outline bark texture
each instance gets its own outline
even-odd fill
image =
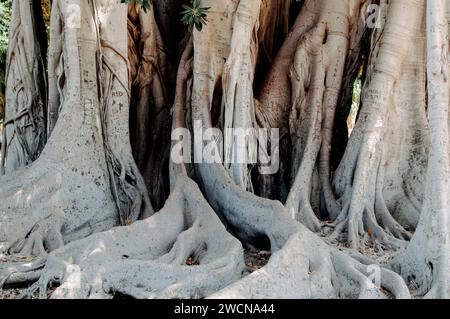
[[[0,175],[12,172],[31,163],[38,158],[46,142],[46,107],[47,93],[45,69],[46,40],[44,27],[42,21],[42,15],[39,3],[28,1],[13,1],[13,12],[11,21],[5,78],[6,90],[5,94],[7,106],[4,113],[4,125],[0,158]]]
[[[202,0],[201,7],[209,7],[206,26],[191,32],[179,24],[177,8],[183,1],[158,1],[147,13],[135,4],[124,5],[115,0],[53,0],[48,67],[48,104],[43,100],[40,111],[48,116],[48,141],[40,157],[30,165],[0,178],[0,252],[4,254],[0,270],[0,286],[33,282],[24,296],[46,298],[111,298],[118,294],[139,298],[376,298],[449,297],[450,167],[449,153],[449,0],[385,0],[306,0],[295,3],[279,0]],[[280,169],[276,174],[266,175],[260,163],[232,161],[253,152],[257,140],[269,149],[263,156],[280,154]],[[271,250],[271,257],[266,266],[246,276],[243,248]],[[39,68],[26,73],[9,73],[7,111],[26,104],[14,98],[15,83],[43,73]],[[356,78],[363,82],[355,127],[348,136],[347,123]],[[180,150],[179,129],[208,132],[209,136]],[[12,45],[10,65],[20,71],[20,61],[30,57]],[[279,129],[279,141],[260,136],[257,129]],[[198,155],[223,158],[225,162],[198,161]],[[43,93],[32,86],[37,105]],[[382,8],[374,21],[369,9]],[[238,132],[247,134],[243,143],[236,138]],[[34,256],[26,263],[17,254]],[[171,154],[184,159],[175,163]],[[12,26],[21,25],[28,14]],[[14,14],[20,12],[17,1]]]

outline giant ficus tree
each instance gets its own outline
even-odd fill
[[[138,298],[171,297],[263,298],[380,297],[450,297],[450,187],[448,22],[450,5],[449,0],[235,0],[169,1],[53,0],[52,5],[49,48],[44,40],[38,2],[14,0],[6,74],[6,112],[0,184],[0,286],[32,282],[26,295],[47,298],[50,284],[58,287],[50,292],[53,298],[111,298],[116,292]],[[266,146],[265,157],[280,154],[279,170],[267,173],[262,165],[231,161],[243,150],[253,149],[251,133],[241,142],[230,132],[262,132],[256,129],[278,130],[279,140],[257,133],[258,142]],[[272,254],[266,266],[245,276],[244,249],[269,249]],[[176,162],[173,155],[179,151],[178,132],[214,132],[206,139],[189,143]],[[362,81],[361,101],[351,135],[347,127],[355,80]],[[223,152],[225,163],[194,160],[205,152],[214,157]]]

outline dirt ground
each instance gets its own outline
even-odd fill
[[[249,274],[261,268],[267,264],[271,254],[270,252],[261,250],[262,251],[255,251],[245,250],[244,253],[245,265],[246,263],[245,275]]]

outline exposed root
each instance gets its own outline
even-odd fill
[[[403,24],[398,24],[394,15],[403,11],[408,4],[405,0],[390,4],[389,14],[386,20],[384,40],[374,43],[378,47],[373,50],[374,68],[370,70],[363,96],[363,106],[340,166],[335,174],[335,187],[343,207],[340,213],[332,225],[335,229],[331,239],[342,239],[356,249],[360,249],[367,242],[372,242],[377,248],[397,250],[405,246],[404,239],[408,239],[412,236],[394,218],[388,209],[395,209],[399,202],[394,197],[404,198],[403,185],[398,186],[399,182],[391,180],[394,173],[395,179],[408,180],[404,177],[412,171],[409,167],[424,165],[416,160],[413,147],[409,140],[416,129],[420,132],[425,122],[420,122],[420,116],[413,115],[409,105],[425,105],[424,97],[413,90],[416,85],[420,87],[424,83],[423,68],[421,63],[424,41],[420,35],[422,31],[423,3],[413,3],[404,20],[414,21],[415,30],[406,30]],[[408,117],[401,117],[402,125],[392,122],[397,116],[397,112]],[[414,75],[420,77],[416,84],[412,85],[407,81]],[[406,38],[410,39],[401,46],[392,45]],[[403,100],[398,97],[398,92],[402,92]],[[389,153],[389,161],[384,156]],[[414,124],[409,123],[407,119],[411,119]],[[385,203],[388,196],[390,203]],[[417,188],[419,183],[415,182]]]
[[[235,132],[242,130],[246,132],[250,129],[256,128],[255,107],[253,88],[254,75],[258,53],[257,32],[259,26],[258,22],[262,0],[252,0],[250,1],[240,1],[233,24],[233,34],[231,40],[231,51],[224,68],[223,77],[224,103],[223,107],[224,119],[224,129],[228,130],[224,137],[226,167],[234,181],[245,190],[253,191],[249,165],[256,164],[251,161],[255,151],[253,148],[256,143],[256,136],[252,133],[244,143],[236,141],[236,137],[241,138],[241,136],[235,136]]]
[[[194,256],[196,260],[201,258],[202,251],[206,244],[202,241],[204,240],[197,235],[200,233],[202,226],[200,220],[196,220],[194,224],[188,229],[180,234],[177,239],[175,243],[168,253],[164,255],[157,259],[157,261],[163,263],[168,264],[181,265],[185,265],[190,256]]]
[[[450,298],[450,276],[449,272],[450,262],[450,195],[450,148],[449,139],[450,129],[448,119],[450,98],[448,88],[449,67],[448,52],[448,1],[427,1],[426,6],[427,28],[428,94],[428,114],[430,129],[430,145],[425,192],[423,196],[423,205],[417,229],[406,251],[393,261],[393,265],[409,284],[413,284],[417,290],[417,295],[429,298]]]
[[[364,184],[366,197],[370,198],[374,196],[373,204],[366,202],[363,206],[353,198],[350,200],[345,200],[351,194],[361,200],[361,196],[353,193],[355,192],[349,184],[345,195],[341,199],[346,203],[334,222],[325,224],[325,228],[332,228],[333,230],[329,238],[332,241],[341,241],[349,243],[353,249],[364,249],[367,245],[371,246],[377,250],[391,250],[395,251],[406,247],[407,241],[411,238],[411,234],[393,218],[386,205],[383,193],[383,188],[385,181],[385,166],[384,153],[382,150],[376,177],[372,173],[368,178],[368,182]],[[371,181],[376,178],[376,185],[370,185]]]
[[[2,198],[0,206],[0,231],[3,250],[16,254],[41,256],[62,246],[66,243],[89,235],[97,231],[103,231],[117,224],[118,220],[115,207],[111,203],[112,198],[104,187],[107,183],[103,176],[92,167],[78,168],[74,165],[69,173],[64,165],[53,165],[48,169],[40,159],[30,167],[16,175],[20,176],[15,182],[6,180],[6,185],[2,185],[0,191]],[[84,189],[89,189],[89,193],[85,193]],[[94,182],[91,177],[95,177]]]
[[[54,298],[113,298],[116,294],[145,298],[410,298],[407,283],[419,294],[428,297],[449,297],[448,253],[449,162],[440,149],[448,139],[448,97],[430,118],[436,136],[430,157],[429,187],[425,195],[423,220],[407,252],[391,263],[381,264],[357,251],[370,247],[377,251],[390,250],[384,256],[399,252],[411,237],[392,210],[393,203],[407,194],[408,187],[412,187],[411,206],[420,207],[420,176],[404,176],[414,173],[410,168],[421,159],[408,159],[408,165],[387,163],[383,153],[402,148],[393,158],[403,160],[413,147],[393,133],[392,113],[415,110],[399,107],[392,111],[391,104],[408,104],[415,99],[397,101],[396,92],[401,78],[420,70],[404,68],[414,30],[401,31],[408,22],[419,26],[423,2],[400,0],[390,3],[393,14],[375,55],[382,61],[376,63],[367,88],[362,112],[342,164],[336,172],[333,188],[330,158],[334,119],[349,42],[349,31],[356,22],[349,12],[357,12],[361,1],[306,1],[305,9],[287,39],[263,88],[257,110],[251,95],[256,55],[259,12],[266,4],[265,0],[239,1],[204,1],[212,6],[210,21],[201,33],[195,32],[181,59],[176,87],[173,128],[189,127],[189,121],[201,121],[204,129],[214,127],[236,128],[256,126],[254,115],[269,128],[288,123],[294,147],[293,155],[292,188],[285,205],[277,201],[260,198],[242,189],[250,189],[247,167],[224,167],[220,164],[195,163],[197,184],[190,179],[185,166],[170,164],[172,193],[161,211],[144,220],[136,221],[153,213],[142,179],[132,158],[128,140],[128,87],[126,83],[125,33],[112,37],[117,30],[113,24],[100,23],[96,6],[110,4],[109,0],[98,0],[82,7],[83,32],[67,32],[65,41],[83,46],[83,50],[69,53],[70,74],[79,72],[79,78],[69,78],[54,133],[43,156],[28,169],[3,178],[0,183],[0,252],[42,256],[36,260],[0,256],[0,286],[34,282],[23,297]],[[147,98],[153,95],[156,118],[166,115],[164,87],[155,46],[162,42],[156,29],[156,20],[152,16],[144,32],[142,63],[130,72],[139,79],[136,87],[142,95],[137,111],[148,117]],[[267,264],[242,278],[245,269],[242,245],[252,247],[262,243],[270,256]],[[139,151],[149,147],[146,123],[138,127]],[[323,227],[315,213],[324,209],[332,222]],[[218,111],[217,89],[222,83],[226,99]],[[118,9],[108,20],[124,19],[118,25],[125,26],[125,12]],[[252,42],[249,47],[239,48],[241,35]],[[402,188],[392,182],[392,176],[402,175]],[[406,12],[399,24],[391,20],[400,12]],[[136,155],[142,167],[147,156],[145,152]],[[330,231],[329,237],[320,238],[315,232]],[[155,129],[160,134],[164,129],[157,118]],[[334,246],[337,242],[348,242],[351,248]],[[234,32],[231,39],[218,25]],[[115,228],[119,216],[125,226]],[[243,10],[249,3],[256,12]],[[228,233],[222,221],[241,242]],[[287,76],[291,62],[291,87]],[[435,60],[447,55],[437,51]],[[393,147],[387,143],[392,132],[393,136]],[[401,127],[408,136],[411,127]],[[269,34],[264,41],[273,46]],[[161,194],[158,185],[152,191]],[[157,170],[150,173],[159,176],[161,172]],[[290,115],[285,111],[293,104]],[[88,37],[79,40],[78,33]],[[193,41],[195,46],[192,69]]]
[[[383,193],[384,177],[384,166],[382,161],[380,165],[377,181],[375,198],[374,213],[376,217],[376,220],[383,229],[387,234],[399,239],[409,241],[412,236],[399,222],[397,222],[389,211],[386,204]]]
[[[64,239],[62,233],[62,229],[64,222],[64,216],[61,214],[52,214],[48,218],[41,221],[34,225],[33,227],[24,239],[18,241],[12,244],[8,252],[11,254],[15,254],[27,256],[44,256],[48,251],[52,251],[64,246]]]
[[[293,81],[299,81],[300,84],[294,83],[293,98],[295,105],[291,115],[291,126],[292,138],[294,142],[293,163],[298,166],[293,171],[294,177],[292,186],[286,202],[286,207],[294,213],[297,220],[303,223],[309,228],[314,231],[320,231],[320,223],[313,210],[310,202],[312,187],[312,181],[315,164],[319,153],[321,142],[321,135],[319,134],[322,120],[322,99],[324,95],[324,91],[323,84],[325,76],[324,67],[324,56],[321,49],[317,48],[317,43],[306,44],[302,41],[296,54],[294,66],[291,72]],[[299,75],[300,70],[296,69],[302,66],[305,59],[311,59],[314,66],[311,71],[312,74],[307,74],[305,79],[301,79]],[[310,58],[306,57],[303,49],[305,46],[307,50],[315,51]],[[311,35],[318,33],[323,35],[325,29],[314,31]],[[304,98],[305,88],[310,88],[310,92]],[[310,125],[304,125],[307,121]]]
[[[373,247],[377,250],[398,250],[406,247],[407,242],[399,239],[390,234],[378,224],[374,212],[367,205],[361,215],[351,215],[347,206],[334,222],[324,226],[334,228],[328,239],[332,241],[342,241],[350,243],[351,247],[355,249],[363,249],[368,245]]]
[[[184,177],[180,177],[173,193],[162,210],[151,218],[134,223],[130,226],[115,228],[107,232],[95,234],[87,238],[69,244],[49,254],[44,264],[40,261],[29,267],[21,266],[14,270],[15,273],[40,270],[39,280],[29,289],[28,295],[46,299],[48,288],[52,283],[60,285],[52,294],[52,298],[110,298],[117,292],[138,298],[198,298],[206,296],[240,278],[244,267],[242,245],[226,232],[225,228],[205,201],[196,184]],[[199,266],[190,266],[185,263],[190,258],[195,259]]]
[[[314,26],[304,32],[296,49],[290,73],[292,86],[292,101],[293,105],[289,119],[291,137],[293,145],[292,172],[292,186],[286,203],[287,207],[293,211],[297,219],[314,231],[318,232],[321,228],[319,220],[314,212],[313,206],[316,210],[324,208],[326,217],[335,218],[340,210],[340,204],[336,199],[331,184],[330,157],[334,119],[346,61],[346,56],[350,43],[350,35],[357,34],[358,28],[352,7],[345,3],[319,1],[320,13]],[[318,173],[319,177],[314,181],[314,175]],[[316,191],[320,196],[311,193]]]
[[[383,289],[387,290],[399,299],[409,297],[409,292],[401,277],[390,271],[385,271],[377,263],[373,266],[390,280],[381,279],[379,286],[369,285],[371,281],[369,259],[360,257],[355,258],[330,246],[324,241],[301,224],[294,221],[290,218],[288,210],[279,203],[259,198],[249,193],[241,191],[229,178],[223,167],[212,164],[199,164],[197,168],[208,199],[216,211],[222,215],[242,241],[248,242],[266,235],[270,242],[273,254],[266,266],[212,296],[214,298],[318,298],[345,297],[386,297]],[[218,194],[227,194],[226,198]]]
[[[85,59],[91,59],[96,56],[96,79],[99,89],[99,117],[100,123],[97,123],[102,134],[101,140],[106,159],[111,190],[117,207],[122,225],[127,225],[140,218],[149,217],[154,211],[142,176],[132,155],[129,130],[129,105],[131,94],[127,81],[129,73],[128,68],[128,59],[126,55],[128,47],[126,32],[117,33],[117,26],[111,23],[107,27],[101,21],[101,15],[98,11],[111,4],[94,2],[89,5],[89,13],[93,20],[93,25],[86,25],[86,28],[92,28],[91,32],[96,32],[96,44],[92,51],[80,52],[81,57],[86,54]],[[113,14],[120,22],[127,23],[127,9],[122,7]]]
[[[375,288],[366,288],[362,279],[369,277],[362,270],[359,262],[336,249],[331,247],[301,224],[292,220],[289,209],[278,202],[260,198],[248,192],[243,192],[241,188],[234,183],[222,165],[199,163],[196,167],[197,176],[209,202],[217,213],[227,222],[233,232],[248,246],[264,237],[270,242],[270,247],[273,254],[266,266],[212,296],[219,298],[241,297],[246,298],[314,297],[351,296],[383,296],[379,287]],[[202,121],[204,129],[212,127],[211,114],[212,93],[210,89],[210,79],[216,76],[215,70],[208,69],[206,64],[208,48],[198,46],[194,52],[194,81],[192,93],[192,119]],[[312,163],[311,170],[305,173],[311,176],[321,143],[315,143],[314,137],[320,132],[321,114],[320,110],[322,94],[312,95],[311,102],[313,106],[311,113],[313,128],[320,128],[309,135],[311,152],[305,152],[304,168]],[[317,69],[311,74],[311,92],[323,92],[324,73],[320,50],[313,50]],[[406,297],[410,294],[399,276],[393,285],[385,284],[397,298]],[[301,189],[309,192],[308,186],[300,183]],[[318,46],[323,45],[320,36],[316,41]],[[303,175],[298,173],[298,180],[302,181]],[[308,196],[304,196],[305,202],[308,202]],[[195,40],[204,39],[199,35]],[[208,24],[204,32],[209,28]],[[330,101],[332,95],[330,90]]]
[[[103,231],[117,225],[119,220],[124,224],[128,224],[141,217],[149,216],[153,211],[143,180],[132,157],[128,131],[128,111],[127,58],[121,53],[127,49],[126,32],[117,33],[117,25],[111,22],[108,26],[99,23],[98,6],[110,6],[108,2],[96,2],[80,6],[82,19],[80,27],[88,31],[82,34],[71,28],[65,30],[63,46],[68,55],[65,62],[72,71],[66,80],[64,102],[58,114],[58,120],[51,136],[40,158],[30,166],[16,174],[3,177],[0,183],[0,195],[2,199],[0,206],[0,241],[5,248],[13,247],[13,251],[42,254],[73,240],[83,238],[97,231]],[[111,11],[114,17],[126,24],[126,8]],[[61,9],[59,13],[64,18],[66,2],[55,1]]]
[[[407,241],[411,238],[411,234],[401,225],[394,218],[388,210],[384,197],[383,190],[385,183],[385,163],[384,152],[380,150],[381,156],[376,174],[369,174],[367,182],[362,185],[366,198],[375,198],[363,205],[358,201],[362,201],[362,196],[353,189],[351,185],[347,185],[347,190],[340,200],[346,203],[340,213],[332,223],[328,223],[324,225],[326,229],[330,228],[333,229],[329,239],[332,241],[341,241],[349,243],[353,248],[362,249],[368,245],[373,247],[377,250],[383,249],[387,249],[395,251],[406,247]],[[371,182],[376,178],[376,183]]]
[[[18,284],[30,283],[35,281],[39,279],[41,273],[40,269],[44,266],[46,259],[44,258],[36,258],[13,256],[15,257],[8,256],[4,256],[0,255],[0,291],[5,287]]]
[[[329,246],[304,227],[299,227],[297,232],[291,236],[285,246],[279,251],[273,254],[267,265],[236,283],[211,296],[211,298],[316,298],[387,298],[386,290],[396,298],[410,298],[409,291],[401,277],[393,272],[376,265],[364,265],[340,251]]]

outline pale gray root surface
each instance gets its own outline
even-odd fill
[[[356,258],[330,245],[303,225],[291,219],[286,209],[277,201],[263,200],[250,193],[244,193],[233,183],[222,166],[211,164],[197,165],[207,197],[214,209],[226,219],[239,237],[246,242],[258,236],[268,236],[273,254],[267,265],[214,295],[210,298],[363,298],[386,298],[392,295],[396,298],[410,298],[409,291],[402,277],[369,258]],[[371,277],[373,269],[379,272],[379,281]],[[227,194],[226,198],[220,194]]]
[[[2,266],[0,272],[6,284],[26,279],[26,273],[34,274],[38,271],[39,280],[26,292],[28,296],[46,298],[51,283],[59,285],[51,295],[52,298],[112,298],[116,292],[138,298],[203,298],[225,287],[240,278],[244,269],[243,249],[239,241],[230,235],[203,197],[196,184],[186,177],[179,177],[173,192],[162,210],[148,219],[136,222],[130,226],[114,228],[109,231],[95,234],[87,238],[73,242],[51,253],[43,260],[37,260],[28,265],[22,263],[19,266],[12,264]]]
[[[16,253],[43,255],[73,240],[83,238],[95,232],[109,229],[120,221],[124,224],[130,223],[143,215],[150,215],[152,211],[142,178],[132,157],[128,137],[128,104],[127,65],[123,54],[127,49],[127,31],[117,32],[117,20],[126,24],[126,8],[98,2],[114,19],[102,21],[101,28],[96,13],[97,8],[91,4],[78,1],[62,1],[58,2],[62,21],[69,26],[77,21],[65,21],[73,18],[67,9],[74,5],[80,8],[78,25],[64,29],[63,50],[68,72],[65,84],[66,90],[56,126],[40,158],[30,166],[1,179],[0,188],[0,235],[1,249]]]
[[[44,58],[37,35],[37,26],[33,2],[27,1],[13,1],[12,19],[11,23],[5,77],[6,90],[5,94],[6,98],[4,128],[2,132],[2,145],[0,153],[0,176],[14,171],[31,163],[38,158],[46,142],[46,87]]]
[[[448,48],[448,24],[447,20],[448,8],[448,0],[429,0],[427,4],[428,79],[428,94],[429,98],[428,111],[431,140],[424,201],[418,227],[405,253],[399,256],[392,262],[411,287],[415,289],[418,296],[424,296],[428,298],[450,298],[450,275],[449,271],[450,261],[450,224],[448,216],[450,215],[450,167],[449,124],[448,120],[449,112],[449,96],[448,83],[449,71]]]
[[[280,202],[259,198],[249,192],[242,191],[241,187],[236,184],[221,164],[200,163],[195,166],[198,179],[211,206],[229,225],[231,230],[245,243],[251,243],[256,240],[265,237],[269,240],[271,249],[274,253],[266,266],[227,288],[214,297],[245,297],[249,298],[309,296],[317,297],[340,296],[359,296],[384,297],[380,287],[366,287],[368,276],[364,272],[365,266],[351,257],[331,247],[301,224],[290,218],[289,211]],[[214,26],[209,23],[201,33],[194,31],[194,44],[198,44],[194,51],[194,77],[192,89],[192,120],[201,122],[204,130],[212,127],[211,114],[211,105],[214,83],[211,79],[215,79],[221,74],[221,68],[204,61],[214,60],[215,54],[208,45],[206,34],[214,31]],[[387,270],[381,270],[389,280],[380,284],[398,298],[409,297],[409,291],[400,276]],[[327,264],[327,267],[321,268],[321,264]],[[311,289],[311,285],[317,287]]]
[[[95,2],[99,7],[82,4],[82,38],[68,30],[66,36],[71,42],[82,41],[83,52],[69,50],[65,56],[71,72],[64,105],[46,151],[32,167],[2,179],[0,190],[0,218],[14,228],[0,228],[4,250],[41,255],[36,260],[7,260],[0,269],[0,285],[28,282],[35,282],[27,292],[28,296],[60,298],[110,298],[117,294],[141,298],[281,298],[410,298],[409,284],[418,284],[422,295],[448,297],[448,225],[446,217],[449,213],[448,94],[440,95],[442,88],[448,89],[447,39],[437,29],[447,27],[443,14],[429,17],[429,106],[430,143],[427,136],[423,29],[425,5],[422,1],[400,0],[391,2],[380,42],[376,40],[363,97],[363,108],[341,165],[337,170],[332,185],[329,164],[330,131],[345,62],[339,52],[347,52],[349,30],[355,27],[352,17],[360,1],[307,1],[304,19],[287,38],[296,45],[280,51],[292,53],[282,71],[291,71],[292,91],[267,104],[257,103],[238,84],[249,85],[254,74],[254,33],[265,18],[245,6],[245,1],[204,1],[211,8],[210,20],[201,33],[194,31],[193,79],[190,79],[190,49],[183,54],[175,111],[174,127],[184,127],[186,122],[200,120],[204,130],[213,127],[252,127],[255,114],[266,123],[283,122],[271,107],[284,109],[293,98],[290,121],[297,142],[294,158],[293,188],[286,204],[258,197],[248,191],[248,167],[201,163],[194,166],[198,185],[187,177],[185,167],[172,167],[173,192],[161,211],[144,220],[133,222],[139,217],[152,215],[128,142],[127,103],[126,67],[123,54],[127,51],[126,32],[117,32],[107,21],[126,23],[126,7],[103,0]],[[241,243],[229,234],[215,213],[228,225],[228,230],[247,246],[266,240],[273,254],[267,265],[243,278],[244,262]],[[382,251],[403,248],[411,235],[404,228],[419,225],[408,250],[392,263],[382,264],[355,252],[369,242]],[[314,212],[320,200],[316,195],[321,188],[332,223],[332,235],[324,239],[310,230],[320,230],[321,225]],[[49,191],[42,186],[50,172],[71,180],[58,183],[55,191],[62,204],[45,206]],[[446,12],[447,0],[431,0],[426,3],[430,12]],[[226,110],[215,102],[216,89],[224,85]],[[238,46],[236,36],[251,39],[251,44],[231,53],[230,46]],[[329,240],[342,240],[351,244],[351,250],[330,245]],[[128,226],[97,232],[116,224],[116,215]],[[265,8],[266,1],[252,0],[252,9]],[[223,23],[234,32],[221,32],[220,16],[227,16]],[[422,200],[423,178],[427,173],[427,186]],[[404,117],[409,120],[396,129],[397,120]],[[428,143],[430,147],[429,163],[424,159]],[[81,0],[60,1],[60,7]],[[36,212],[34,219],[23,217],[30,211]],[[301,64],[311,64],[312,68],[305,72]],[[84,95],[70,94],[73,87]],[[55,213],[47,208],[63,207]],[[54,292],[49,288],[52,283],[58,286]],[[100,99],[95,83],[100,83]],[[95,172],[95,180],[85,169]],[[94,219],[96,227],[87,227]],[[272,76],[273,86],[279,78]],[[109,12],[100,17],[96,12]],[[82,156],[72,150],[82,150]],[[211,37],[217,40],[212,47]]]
[[[348,242],[353,248],[361,249],[368,243],[381,250],[402,250],[411,236],[406,230],[415,227],[418,217],[426,165],[426,146],[427,138],[425,83],[423,23],[425,3],[414,1],[396,1],[390,3],[388,12],[383,29],[383,36],[375,37],[366,83],[362,93],[362,108],[341,163],[335,172],[333,185],[339,198],[341,209],[334,222],[330,225],[334,229],[329,239]],[[409,41],[402,41],[406,36]]]

